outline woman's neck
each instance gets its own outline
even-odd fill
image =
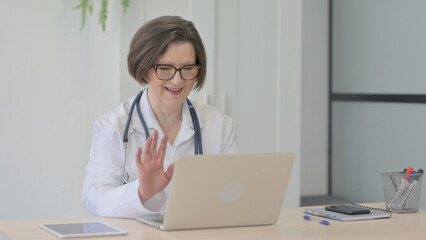
[[[180,129],[182,121],[182,104],[178,107],[167,107],[157,103],[153,98],[152,101],[148,94],[148,100],[150,103],[153,112],[164,134],[168,134],[169,138],[169,142],[172,146],[175,139]]]

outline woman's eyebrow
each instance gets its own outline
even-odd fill
[[[177,67],[175,66],[178,66],[170,63],[164,62],[155,63],[158,65],[168,65],[173,66]],[[180,66],[192,65],[196,64],[195,60],[194,62],[189,62],[181,64]]]

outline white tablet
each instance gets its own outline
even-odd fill
[[[118,235],[124,235],[128,233],[122,230],[106,224],[102,222],[77,222],[75,223],[65,223],[55,224],[57,223],[49,224],[39,224],[39,228],[40,227],[60,238],[85,237],[95,236]]]

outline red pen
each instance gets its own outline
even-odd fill
[[[410,184],[408,183],[409,177],[410,179],[409,173],[410,175],[413,171],[413,167],[409,167],[406,172],[404,177],[398,190],[394,197],[389,204],[389,208],[396,210],[396,205],[397,207],[398,202],[400,202],[402,198],[405,191],[406,191]]]
[[[406,180],[409,181],[407,180],[411,177],[406,174],[411,174],[413,172],[413,168],[411,167],[409,167],[406,172],[405,174],[407,175],[404,177],[404,180]]]

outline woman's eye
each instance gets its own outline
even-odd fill
[[[168,71],[172,69],[173,68],[165,66],[162,66],[158,67],[159,70],[164,71]]]
[[[189,71],[193,69],[195,67],[193,66],[187,66],[183,68],[185,71]]]

